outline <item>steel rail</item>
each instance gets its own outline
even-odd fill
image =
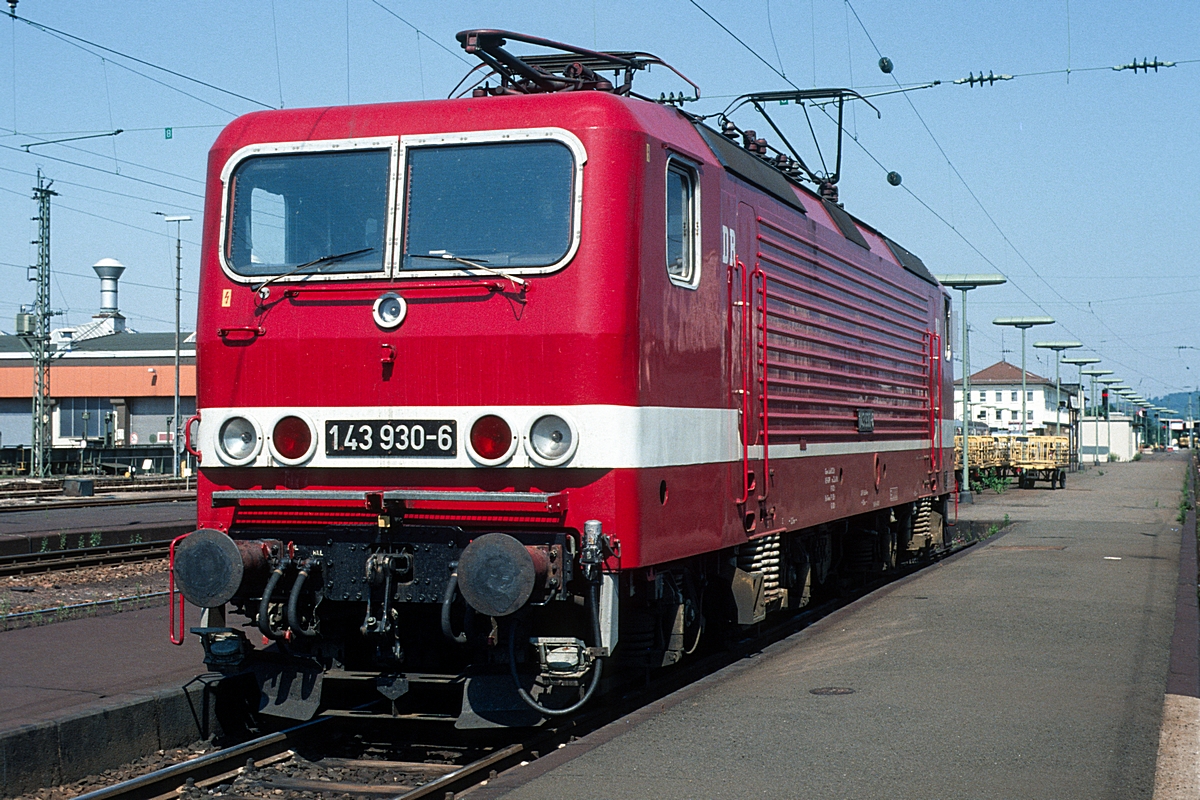
[[[320,717],[314,720],[234,746],[220,750],[79,796],[74,800],[153,800],[166,797],[175,798],[179,789],[190,779],[195,783],[230,773],[235,774],[250,760],[260,760],[286,751],[301,731],[329,721],[329,717]]]
[[[100,566],[148,560],[166,557],[170,541],[163,540],[107,545],[66,550],[54,550],[43,552],[0,556],[0,576],[9,576],[59,571],[83,567]]]

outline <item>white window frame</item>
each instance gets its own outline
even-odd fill
[[[221,173],[222,194],[219,245],[219,261],[226,276],[236,283],[253,284],[270,280],[274,283],[341,281],[371,279],[383,280],[390,277],[394,269],[396,242],[396,203],[399,150],[399,136],[252,144],[241,148],[226,161]],[[387,213],[381,269],[364,272],[314,273],[299,273],[285,277],[266,275],[243,275],[234,270],[227,259],[230,205],[231,201],[230,178],[241,162],[255,156],[324,153],[361,149],[390,150],[388,185]]]
[[[464,144],[483,144],[512,142],[555,141],[567,146],[574,156],[571,241],[565,255],[552,265],[540,267],[504,267],[504,273],[514,275],[536,275],[553,273],[565,267],[576,255],[581,239],[583,179],[587,153],[581,141],[571,132],[560,128],[508,129],[400,136],[399,157],[396,179],[397,192],[403,195],[408,194],[404,184],[407,169],[406,162],[407,150],[411,148]],[[395,208],[397,218],[392,271],[393,280],[421,279],[447,277],[461,278],[468,274],[484,277],[494,277],[495,273],[483,270],[456,269],[452,270],[404,270],[402,250],[405,234],[401,224],[406,210],[402,201]]]
[[[701,201],[700,172],[697,164],[673,153],[668,156],[664,171],[664,195],[663,217],[664,223],[664,247],[666,246],[667,236],[666,220],[669,184],[666,177],[673,171],[681,173],[689,179],[691,184],[692,241],[691,253],[692,269],[690,275],[686,277],[670,274],[664,251],[664,267],[667,271],[668,278],[673,285],[692,290],[698,289],[701,272]]]

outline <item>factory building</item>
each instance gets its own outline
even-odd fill
[[[118,449],[169,445],[175,393],[175,332],[138,332],[129,329],[117,306],[117,282],[123,267],[109,258],[94,267],[102,280],[101,310],[85,325],[51,331],[49,383],[50,427],[54,449]],[[33,436],[32,399],[35,363],[20,336],[0,335],[0,449],[7,451],[31,446]],[[180,415],[183,420],[195,413],[195,349],[193,332],[180,333]]]

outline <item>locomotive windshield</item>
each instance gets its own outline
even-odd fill
[[[229,266],[241,276],[269,276],[289,273],[362,273],[383,271],[390,151],[381,149],[337,152],[255,156],[240,163],[231,177],[231,219],[225,253]]]
[[[572,235],[573,154],[566,146],[554,141],[539,141],[409,148],[407,152],[407,200],[403,270],[445,270],[444,253],[492,267],[542,267],[556,264],[569,252]]]

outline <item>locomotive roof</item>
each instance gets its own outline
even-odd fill
[[[794,192],[798,188],[805,191],[803,186],[763,159],[749,152],[726,137],[697,120],[694,125],[717,159],[725,169],[761,189],[801,213],[808,213]],[[842,206],[818,197],[844,237],[865,249],[870,248],[858,227],[866,228],[883,239],[898,262],[908,271],[935,286],[940,285],[920,258],[882,233],[846,212]]]
[[[213,154],[221,163],[243,144],[271,141],[335,139],[347,137],[394,135],[397,118],[402,118],[410,134],[442,132],[449,125],[464,124],[464,130],[480,128],[478,103],[503,104],[504,112],[499,128],[521,119],[522,125],[547,124],[548,103],[553,104],[554,124],[566,128],[626,128],[640,130],[661,123],[662,116],[652,123],[647,107],[664,108],[653,101],[597,91],[584,91],[543,94],[524,94],[337,107],[260,111],[247,114],[230,123],[214,143]],[[692,126],[722,168],[803,214],[807,211],[795,192],[802,191],[822,204],[843,236],[867,250],[871,248],[859,229],[866,230],[882,238],[901,267],[931,285],[941,286],[918,256],[866,223],[845,211],[839,204],[825,200],[759,156],[749,152],[688,113],[674,109],[676,121]],[[220,163],[210,163],[210,169],[220,170]],[[415,113],[418,108],[428,113]]]

